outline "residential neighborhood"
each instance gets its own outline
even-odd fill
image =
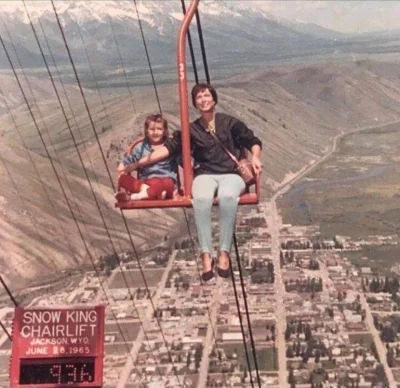
[[[30,303],[30,307],[68,305],[106,304],[106,315],[104,387],[226,387],[249,387],[253,384],[271,387],[393,387],[400,383],[400,372],[398,359],[400,355],[398,279],[376,276],[367,265],[357,269],[346,256],[349,252],[359,250],[362,245],[383,243],[384,239],[376,237],[363,241],[352,241],[344,236],[322,237],[317,225],[301,226],[281,224],[273,205],[266,203],[239,213],[236,230],[240,268],[233,249],[232,254],[234,286],[231,280],[216,278],[204,285],[200,280],[201,268],[196,242],[185,236],[170,242],[167,238],[138,262],[131,253],[120,254],[121,268],[107,258],[101,265],[101,278],[93,272],[87,272],[78,283],[55,293],[36,297]],[[2,334],[0,350],[0,386],[6,387],[11,346],[6,336]],[[1,319],[11,331],[13,308],[3,306],[0,311]],[[386,242],[395,243],[395,238],[385,238]],[[145,274],[146,283],[141,276],[141,271]]]

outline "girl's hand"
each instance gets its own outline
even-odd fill
[[[123,163],[119,163],[118,168],[117,166],[117,170],[119,174],[120,175],[125,174],[127,173],[126,168],[126,167]]]
[[[257,156],[253,156],[252,159],[252,166],[256,175],[259,175],[261,173],[263,165],[259,157]]]

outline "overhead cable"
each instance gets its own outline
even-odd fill
[[[252,329],[250,317],[247,300],[247,295],[243,278],[243,273],[241,265],[241,261],[239,253],[237,241],[235,232],[233,236],[237,262],[242,292],[245,308],[245,310],[249,332],[252,350],[255,365],[257,380],[259,388],[261,388],[261,383],[258,365],[256,350]],[[231,265],[231,273],[233,273],[232,264]]]
[[[152,76],[153,88],[154,88],[157,101],[159,108],[160,114],[162,114],[162,109],[157,89],[156,81],[153,75],[152,67],[150,57],[147,50],[147,46],[145,36],[142,29],[142,37],[148,61],[149,70]],[[182,208],[183,211],[191,244],[193,255],[195,258],[195,249],[192,235],[190,229],[190,225],[189,225],[187,213],[185,208]],[[217,347],[216,341],[215,330],[214,326],[212,322],[210,311],[208,306],[206,307],[207,311],[209,320],[211,327],[214,340],[216,347]],[[196,261],[196,267],[202,289],[204,290],[203,284],[201,280],[201,275],[197,260]],[[225,382],[225,386],[227,383],[225,373],[223,370],[223,375]],[[137,11],[137,16],[139,21],[139,25],[141,26],[140,16]],[[193,62],[193,67],[196,68],[195,60],[193,55],[194,64]],[[136,9],[137,10],[136,1],[134,1]],[[184,8],[184,2],[183,5]]]
[[[0,325],[3,330],[7,336],[10,341],[12,341],[12,337],[11,335],[5,326],[1,321],[0,319]]]
[[[152,68],[148,51],[143,29],[140,16],[137,5],[136,0],[133,0],[138,20],[139,27],[141,32],[142,39],[144,46],[145,51],[152,80],[156,97],[158,104],[160,114],[162,114],[161,106],[159,97],[157,89],[155,86],[155,81],[154,74]]]
[[[45,121],[34,94],[30,83],[24,69],[12,38],[8,30],[7,25],[3,22],[4,26],[17,60],[20,69],[22,73],[34,103],[36,105],[37,111],[45,133],[47,134],[57,162],[61,168],[61,172],[64,178],[70,193],[71,193],[74,204],[79,214],[80,214],[80,208],[73,196],[73,192],[69,183],[69,181],[63,165],[60,160],[59,156]],[[77,265],[79,261],[74,253],[71,242],[70,243],[70,238],[63,226],[60,218],[58,213],[54,208],[55,215],[58,221],[61,230],[70,248],[71,253],[72,257]],[[57,267],[54,268],[57,269]]]
[[[107,202],[106,201],[102,192],[97,174],[89,154],[79,126],[73,109],[70,102],[66,89],[59,70],[48,40],[47,36],[42,25],[40,18],[38,18],[39,25],[46,43],[47,48],[50,55],[58,76],[59,81],[61,86],[70,111],[76,128],[80,136],[81,143],[87,156],[93,175],[98,187],[98,192],[103,202]],[[114,233],[115,237],[117,237],[117,231],[109,211],[108,206],[105,207],[105,208]],[[110,120],[105,106],[104,101],[98,87],[96,79],[95,78],[97,89],[108,121],[110,124]],[[123,251],[122,246],[119,239],[117,239],[121,253]],[[80,212],[81,218],[81,222],[85,225],[85,221]],[[90,67],[93,73],[92,64],[89,62]],[[81,36],[79,25],[78,30]],[[87,54],[86,49],[85,47],[85,51]],[[85,168],[84,164],[82,167]],[[79,210],[79,205],[77,205]],[[67,123],[68,126],[68,120]]]
[[[241,266],[240,261],[240,257],[238,249],[236,237],[234,232],[234,241],[238,266],[239,273],[241,286],[248,326],[251,343],[256,372],[258,385],[261,388],[261,384],[258,366],[256,351],[253,336],[250,317],[249,314],[245,287],[243,279],[243,275]],[[197,8],[196,13],[196,18],[203,61],[206,77],[207,83],[210,84],[210,77],[208,69],[208,65],[207,61],[204,41],[203,37],[200,16]],[[239,318],[240,322],[242,320],[239,301],[237,295],[235,282],[234,278],[232,264],[231,259],[229,256],[230,264],[232,281],[235,293],[235,297]],[[247,344],[245,342],[244,331],[243,334],[243,340],[245,348],[247,348]],[[250,368],[249,364],[249,371],[251,374]],[[251,381],[253,385],[253,383],[251,377]]]
[[[120,63],[125,79],[126,83],[130,96],[134,112],[135,112],[135,116],[137,116],[136,106],[134,100],[133,94],[130,87],[127,75],[126,70],[122,56],[117,39],[115,33],[112,21],[108,13],[106,13],[109,24],[110,25],[112,34],[117,50]]]
[[[76,149],[87,180],[88,182],[94,199],[105,229],[114,253],[115,257],[118,258],[118,255],[116,251],[115,247],[104,218],[99,205],[97,198],[95,194],[91,183],[85,167],[74,136],[70,125],[63,105],[58,92],[52,75],[43,52],[42,48],[37,36],[36,31],[30,18],[28,10],[26,9],[30,23],[38,45],[44,61],[51,81],[59,103],[61,109],[65,119]],[[139,321],[143,328],[145,328],[141,320],[132,295],[130,295],[135,309],[139,318]],[[129,292],[130,292],[129,286],[128,288]],[[122,270],[121,264],[120,269]],[[68,199],[66,198],[66,199],[68,203]]]
[[[200,43],[204,67],[207,83],[210,84],[210,78],[207,60],[205,47],[203,35],[202,30],[200,17],[198,9],[197,9],[195,14],[196,18]]]
[[[2,276],[0,274],[0,282],[8,295],[10,298],[15,307],[18,307],[18,304],[16,300],[12,294],[10,290]]]
[[[241,330],[244,347],[248,369],[250,377],[250,381],[252,388],[254,388],[254,383],[252,375],[251,366],[248,349],[246,335],[244,327],[240,304],[237,291],[234,273],[230,256],[229,257],[229,261],[231,278],[234,291],[235,300],[237,309],[240,326]]]
[[[194,52],[193,47],[190,30],[190,25],[187,32],[188,36],[188,39],[189,47],[191,58],[194,75],[196,84],[200,83],[199,82],[199,81],[196,62]],[[181,0],[181,3],[183,14],[186,15],[186,9],[185,0]]]
[[[115,192],[115,186],[110,174],[98,136],[96,132],[94,124],[80,80],[78,75],[76,69],[65,35],[58,13],[53,0],[51,2],[57,21],[63,41],[67,51],[74,74],[90,121],[93,130],[107,171],[112,187]],[[135,255],[138,263],[138,265],[153,311],[156,312],[154,304],[143,270],[138,254],[127,224],[126,218],[121,209],[121,214]],[[156,320],[160,330],[169,358],[171,361],[172,367],[177,380],[180,386],[182,386],[177,371],[176,367],[174,364],[172,356],[168,347],[164,332],[163,332],[161,324],[157,316],[156,315]],[[119,257],[116,255],[117,261],[124,279],[126,280]]]
[[[74,214],[71,207],[55,167],[51,157],[50,156],[42,135],[40,131],[36,120],[26,96],[9,54],[3,39],[0,34],[0,42],[3,48],[10,65],[23,97],[31,116],[40,138],[45,149],[46,153],[54,171],[61,189],[63,193],[76,225],[80,236],[84,245],[86,251],[92,263],[92,265],[99,279],[101,285],[103,286],[101,281],[93,258],[84,238],[81,230]],[[14,304],[14,306],[18,306],[18,305],[15,299],[12,295],[4,280],[0,274],[0,281],[10,298]],[[107,296],[106,292],[105,294],[106,298]],[[103,289],[105,293],[105,289],[103,288]],[[123,336],[122,331],[121,334]]]

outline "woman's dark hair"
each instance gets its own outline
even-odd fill
[[[193,106],[196,108],[196,98],[198,93],[205,90],[208,90],[211,94],[216,105],[218,101],[218,96],[216,91],[212,85],[205,83],[200,83],[195,85],[192,89],[191,93]]]

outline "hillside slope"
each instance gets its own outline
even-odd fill
[[[223,84],[216,84],[219,94],[219,110],[239,117],[251,127],[263,141],[265,170],[263,178],[263,194],[266,199],[273,188],[297,171],[326,152],[334,136],[340,131],[397,120],[400,116],[400,86],[397,65],[370,62],[336,64],[332,63],[315,66],[266,69],[232,78]],[[14,112],[17,123],[34,163],[29,160],[28,151],[24,149],[9,116],[1,116],[1,152],[0,175],[3,183],[0,188],[0,239],[2,275],[20,284],[25,280],[46,276],[52,272],[89,262],[89,258],[72,215],[26,108],[22,106]],[[132,249],[120,213],[114,207],[113,192],[93,130],[79,94],[72,94],[73,115],[68,111],[72,131],[78,140],[79,148],[109,232],[104,228],[104,224],[84,174],[67,126],[59,108],[45,94],[39,105],[49,133],[44,136],[55,166],[89,250],[95,259],[114,250],[107,233],[111,235],[116,252]],[[115,180],[115,167],[129,141],[139,133],[145,116],[158,110],[154,90],[134,92],[133,103],[129,95],[106,99],[106,112],[95,92],[86,92],[96,130],[113,180]],[[167,234],[176,234],[183,219],[182,210],[158,210],[125,212],[136,244],[148,243],[153,244]],[[166,86],[159,89],[163,112],[168,119],[173,130],[179,127],[176,86]],[[197,114],[191,108],[191,118]]]

